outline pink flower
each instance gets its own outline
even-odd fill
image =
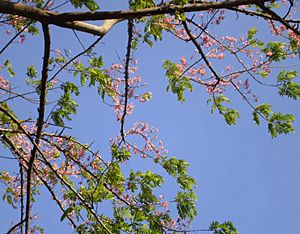
[[[270,57],[274,54],[270,51],[266,53],[267,58],[268,57]]]
[[[218,55],[218,59],[222,59],[226,56],[222,53]]]

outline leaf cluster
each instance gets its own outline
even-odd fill
[[[285,70],[282,70],[279,74],[277,78],[279,92],[278,92],[280,96],[286,96],[295,100],[300,98],[300,86],[299,84],[294,82],[293,79],[297,77],[297,71],[295,70],[290,71],[286,72]]]
[[[186,90],[192,91],[193,90],[193,86],[189,78],[182,75],[176,63],[174,63],[169,60],[165,60],[164,62],[163,60],[163,67],[166,71],[166,77],[167,77],[169,81],[169,85],[167,87],[167,91],[171,90],[173,93],[177,95],[178,102],[179,101],[184,102],[185,100],[184,94]]]
[[[216,221],[213,221],[210,226],[210,230],[213,231],[214,234],[239,234],[238,230],[235,228],[233,222],[229,221],[225,221],[224,223],[220,223]]]
[[[223,114],[223,116],[225,120],[228,125],[236,125],[236,121],[240,116],[238,111],[234,109],[226,107],[222,104],[225,102],[230,103],[230,99],[226,97],[223,95],[217,95],[219,96],[214,96],[208,100],[208,102],[212,102],[211,113],[215,113],[214,112],[216,108],[222,116]]]
[[[280,134],[287,134],[295,131],[295,130],[292,124],[295,120],[294,116],[291,114],[274,113],[271,109],[271,105],[264,103],[259,105],[258,105],[252,113],[254,122],[258,125],[260,124],[260,120],[259,116],[262,116],[267,120],[268,124],[268,130],[272,137],[272,138],[276,137]]]

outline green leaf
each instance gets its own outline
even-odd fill
[[[279,74],[277,78],[278,86],[279,91],[278,92],[280,96],[286,96],[295,100],[300,98],[300,85],[292,81],[297,75],[297,71],[295,70],[294,70],[286,72],[283,69]]]
[[[84,5],[85,6],[91,11],[95,11],[99,9],[99,5],[93,0],[72,0],[70,1],[72,5],[76,8],[80,8]]]
[[[167,91],[169,91],[171,87],[172,92],[177,95],[178,102],[179,101],[183,102],[185,101],[184,94],[186,90],[192,91],[193,87],[191,82],[189,78],[181,75],[181,73],[178,68],[176,63],[172,63],[170,60],[167,60],[163,61],[163,67],[166,71],[166,77],[167,77],[169,81],[169,85],[167,87]]]
[[[268,120],[270,119],[270,117],[273,113],[273,111],[271,109],[272,106],[268,104],[264,103],[259,105],[255,108],[256,111],[260,113]]]
[[[8,204],[11,205],[12,205],[13,201],[13,200],[11,195],[7,195],[6,198]]]
[[[124,147],[123,147],[119,150],[116,144],[113,144],[111,147],[112,154],[112,158],[118,160],[116,161],[122,162],[127,161],[131,156],[130,151],[129,151]]]
[[[273,53],[269,56],[268,56],[270,59],[275,61],[278,62],[287,58],[288,54],[285,50],[286,44],[287,43],[272,41],[273,42],[269,42],[266,47],[261,50],[266,54],[270,52]]]
[[[60,219],[61,222],[66,218],[68,214],[74,211],[74,207],[70,207],[66,209],[62,215]]]
[[[276,137],[280,134],[286,134],[294,132],[295,130],[292,124],[295,120],[294,116],[291,114],[274,113],[271,109],[271,105],[265,103],[257,106],[253,112],[253,118],[256,124],[258,125],[260,124],[259,117],[259,113],[267,120],[268,124],[268,131],[272,137],[272,138]]]
[[[177,194],[176,198],[175,198],[177,205],[176,205],[178,213],[180,218],[183,219],[189,218],[191,221],[197,214],[197,212],[195,204],[196,200],[196,195],[193,191],[185,192],[179,191]]]
[[[295,120],[294,116],[291,114],[286,114],[284,115],[280,113],[275,113],[270,120],[268,125],[269,133],[271,134],[272,138],[276,137],[280,134],[288,134],[294,132],[295,132],[295,130],[292,124]]]
[[[260,74],[262,78],[265,78],[269,76],[269,73],[263,70],[256,73],[259,74]]]
[[[213,231],[214,234],[239,234],[238,230],[235,228],[233,222],[229,221],[225,221],[224,223],[220,223],[216,221],[213,221],[210,226],[210,230]]]
[[[27,67],[27,73],[26,71],[27,76],[29,76],[31,78],[36,78],[37,76],[37,72],[34,66],[35,65],[31,65]]]
[[[213,114],[215,109],[217,109],[222,116],[223,114],[223,116],[225,120],[228,125],[236,125],[236,120],[240,117],[238,111],[234,109],[228,108],[221,104],[224,102],[230,103],[230,99],[221,94],[215,97],[210,98],[206,103],[213,102],[211,109],[211,113]]]
[[[259,115],[258,115],[257,111],[254,110],[252,113],[254,122],[258,125],[260,125]]]
[[[228,125],[236,125],[236,121],[240,116],[239,117],[239,112],[237,110],[231,109],[226,109],[226,113],[225,111],[224,116],[225,120]]]
[[[256,33],[257,33],[257,29],[254,27],[253,27],[249,29],[247,35],[248,41],[253,39]]]
[[[11,62],[10,64],[10,60],[6,60],[4,64],[5,68],[6,66],[7,71],[11,77],[14,77],[15,76],[15,72],[14,71]]]

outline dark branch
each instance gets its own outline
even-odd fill
[[[128,82],[129,76],[129,66],[131,58],[131,53],[133,34],[133,24],[132,20],[128,20],[128,36],[127,49],[125,65],[125,77],[124,75],[125,81],[125,88],[124,99],[125,97],[124,105],[124,109],[123,114],[120,121],[121,121],[121,128],[120,132],[121,134],[122,140],[123,142],[125,137],[124,128],[125,118],[127,110],[128,98],[129,86]]]
[[[39,87],[40,91],[40,101],[38,111],[39,113],[37,121],[37,131],[36,135],[35,144],[33,147],[28,165],[27,176],[27,188],[26,201],[25,224],[25,233],[28,234],[30,233],[30,219],[31,199],[31,195],[32,187],[31,189],[32,177],[32,170],[36,156],[37,152],[37,148],[39,144],[42,133],[44,122],[45,109],[46,99],[47,85],[48,73],[48,69],[50,54],[50,39],[49,26],[44,24],[42,25],[44,36],[44,55],[43,62],[42,75],[41,82]]]

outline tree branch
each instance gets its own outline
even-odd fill
[[[123,114],[120,121],[121,123],[121,128],[120,132],[123,142],[125,139],[124,126],[125,122],[125,118],[127,110],[128,98],[129,86],[128,82],[129,76],[129,66],[131,58],[131,53],[133,34],[133,24],[132,20],[128,20],[128,37],[127,48],[125,66],[125,73],[124,77],[125,81],[125,89],[124,96],[125,94],[124,109]]]
[[[48,73],[48,67],[50,55],[50,43],[49,25],[42,24],[43,31],[44,35],[44,55],[43,62],[42,75],[41,82],[39,87],[40,91],[40,101],[38,110],[39,114],[37,121],[37,131],[36,135],[35,144],[31,152],[31,156],[28,164],[27,177],[26,207],[25,216],[25,233],[30,234],[30,221],[31,199],[31,194],[32,190],[31,186],[32,178],[32,170],[36,156],[37,150],[40,140],[44,123],[45,108],[46,100],[47,85]]]
[[[270,15],[274,18],[274,20],[278,21],[288,29],[290,30],[298,36],[300,37],[300,31],[299,31],[294,27],[288,23],[287,23],[285,19],[282,18],[276,13],[267,7],[265,6],[263,2],[257,1],[260,3],[258,4],[257,4],[264,12]]]
[[[119,21],[128,19],[139,18],[149,16],[167,14],[172,14],[176,11],[185,12],[206,11],[207,10],[216,9],[229,8],[252,4],[257,4],[257,0],[229,0],[231,1],[215,2],[211,2],[191,3],[184,5],[161,5],[154,7],[137,10],[102,11],[92,12],[73,12],[59,13],[40,9],[23,4],[6,1],[0,1],[0,13],[22,16],[43,23],[56,25],[61,27],[68,28],[89,33],[100,36],[105,34],[108,32],[106,27],[102,26],[97,26],[79,21],[89,21],[93,20],[95,21],[113,19]],[[268,2],[272,0],[261,0],[262,3]]]

